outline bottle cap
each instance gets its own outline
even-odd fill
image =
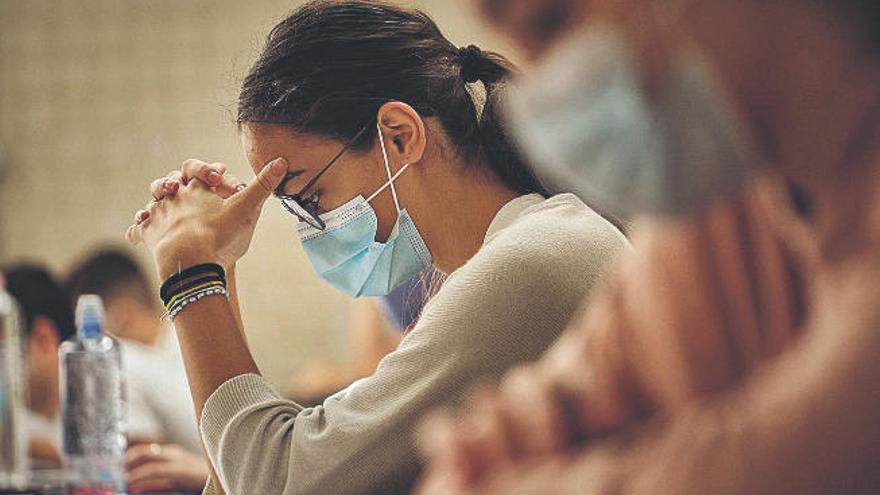
[[[76,309],[76,321],[79,339],[91,339],[99,337],[103,334],[104,314],[104,308],[100,296],[92,294],[83,294],[78,299]]]

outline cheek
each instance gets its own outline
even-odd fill
[[[383,185],[385,181],[383,175],[367,170],[367,165],[360,163],[346,163],[340,165],[340,169],[334,171],[321,178],[317,185],[317,189],[320,193],[320,203],[323,211],[328,211],[336,208],[346,203],[359,195],[367,198]],[[379,196],[385,196],[384,192]],[[371,204],[375,205],[375,200]]]
[[[397,213],[392,203],[391,210],[385,209],[380,210],[374,206],[374,209],[376,209],[378,221],[378,227],[375,241],[386,242],[388,239],[395,223],[397,219]]]
[[[392,196],[390,186],[379,194],[371,203],[377,217],[378,225],[376,240],[380,242],[385,242],[388,238],[397,220],[398,216],[397,210]],[[401,208],[405,208],[406,204],[401,204]],[[398,200],[402,199],[398,196]]]

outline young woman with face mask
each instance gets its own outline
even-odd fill
[[[311,2],[274,27],[264,51],[244,81],[237,110],[245,152],[257,177],[247,185],[225,173],[225,166],[193,160],[151,186],[154,201],[138,214],[126,237],[150,248],[164,285],[162,294],[179,336],[205,444],[216,473],[208,492],[222,488],[228,493],[395,493],[409,489],[419,468],[412,444],[413,428],[425,408],[455,402],[478,376],[496,376],[517,363],[536,359],[557,336],[580,303],[627,244],[623,234],[572,195],[549,196],[509,145],[495,115],[511,65],[499,55],[452,45],[424,13],[373,2]],[[290,215],[291,223],[319,276],[353,297],[383,295],[431,265],[449,276],[397,350],[384,359],[373,375],[334,395],[320,406],[306,409],[280,398],[261,377],[244,341],[234,293],[234,265],[247,249],[262,204],[273,193]]]

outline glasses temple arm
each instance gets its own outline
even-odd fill
[[[356,134],[348,144],[344,147],[307,183],[304,186],[295,196],[300,197],[314,185],[327,171],[331,166],[337,162],[339,158],[353,146],[370,125],[368,123]]]

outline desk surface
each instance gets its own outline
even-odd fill
[[[0,495],[64,495],[64,474],[63,470],[57,469],[38,469],[32,471],[29,482],[24,489],[10,489],[0,487]],[[162,495],[192,495],[188,493],[174,492],[162,492]]]

